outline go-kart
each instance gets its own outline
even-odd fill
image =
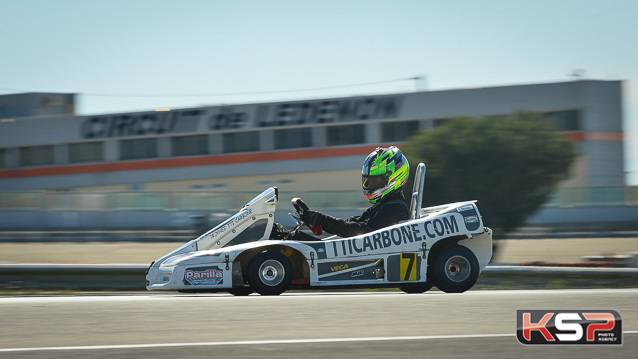
[[[484,226],[475,201],[460,202],[425,208],[421,208],[425,170],[425,165],[421,163],[417,169],[410,205],[410,218],[398,224],[372,232],[348,238],[332,236],[319,241],[270,240],[278,197],[277,187],[268,188],[245,205],[234,215],[212,229],[153,262],[146,273],[146,286],[148,290],[176,290],[182,292],[228,292],[235,295],[247,295],[254,292],[264,295],[278,295],[289,289],[303,289],[337,287],[397,287],[408,293],[422,293],[435,286],[444,292],[457,293],[466,291],[473,287],[480,273],[490,261],[492,253],[492,231]],[[301,199],[295,198],[292,203],[298,213],[308,209]]]

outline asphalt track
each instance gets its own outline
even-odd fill
[[[472,291],[461,294],[428,293],[420,295],[397,293],[330,293],[323,292],[286,294],[276,297],[234,297],[224,294],[199,295],[161,294],[0,298],[0,358],[265,358],[439,358],[588,357],[635,358],[638,351],[638,289],[594,290]],[[623,346],[524,346],[518,343],[515,334],[515,309],[560,309],[615,309],[623,316]]]

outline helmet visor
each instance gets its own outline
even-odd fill
[[[374,191],[381,188],[385,186],[386,182],[386,176],[384,175],[380,175],[370,176],[362,175],[362,188],[367,191]]]

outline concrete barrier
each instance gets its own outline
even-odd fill
[[[57,289],[102,290],[145,290],[145,272],[149,265],[123,265],[113,264],[109,265],[101,264],[97,265],[85,264],[0,264],[0,288]]]
[[[481,274],[477,283],[478,287],[511,289],[518,288],[550,288],[605,288],[638,287],[638,268],[611,268],[569,267],[523,266],[504,266],[494,265],[486,268]]]
[[[142,264],[131,264],[127,265],[113,264],[108,265],[74,264],[0,264],[0,288],[9,289],[67,289],[90,290],[145,290],[145,272],[149,265]],[[638,287],[638,268],[592,268],[570,267],[498,266],[488,266],[482,273],[477,283],[477,287],[504,288],[550,288],[573,287],[583,288],[598,287]]]

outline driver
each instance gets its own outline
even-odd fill
[[[300,219],[307,225],[321,226],[327,232],[342,237],[350,237],[366,233],[399,223],[400,221],[407,220],[409,212],[402,189],[408,179],[409,173],[409,164],[407,159],[397,147],[393,146],[387,148],[378,148],[368,155],[364,161],[362,169],[362,187],[364,195],[373,205],[359,216],[354,216],[349,219],[340,219],[317,211],[307,210],[300,214]],[[273,228],[273,236],[278,239],[289,239],[301,241],[321,240],[315,237],[300,231],[298,228],[288,233],[281,226],[276,224]]]

